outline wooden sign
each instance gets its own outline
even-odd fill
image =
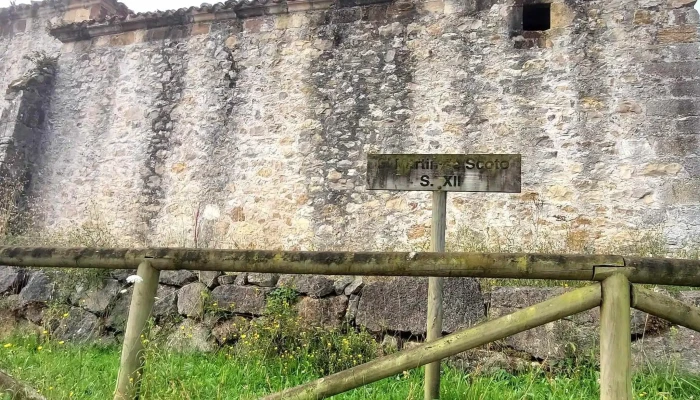
[[[521,193],[521,154],[478,154],[460,155],[438,154],[369,154],[368,158],[367,179],[367,188],[371,190],[428,191],[463,192],[490,192]]]

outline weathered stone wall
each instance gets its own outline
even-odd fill
[[[667,0],[621,1],[552,1],[552,28],[545,33],[519,32],[521,1],[445,1],[372,4],[359,7],[341,2],[333,8],[314,11],[313,3],[289,3],[280,14],[272,5],[212,12],[217,18],[203,20],[198,13],[166,15],[132,25],[107,21],[65,27],[53,33],[63,40],[55,90],[48,113],[51,129],[44,136],[31,190],[45,229],[59,228],[88,219],[95,210],[126,244],[148,244],[317,249],[423,249],[428,239],[430,206],[428,193],[367,192],[363,187],[367,152],[523,153],[523,194],[451,194],[448,203],[449,240],[489,242],[495,248],[540,246],[552,239],[581,252],[630,239],[630,232],[655,231],[671,246],[682,246],[696,239],[700,209],[696,144],[700,115],[695,103],[700,75],[697,29],[698,17],[691,1]]]

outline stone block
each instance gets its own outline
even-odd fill
[[[348,285],[344,290],[344,294],[349,296],[352,295],[356,295],[360,294],[362,289],[364,286],[363,278],[362,276],[358,276],[354,278],[353,282]]]
[[[205,299],[208,297],[209,293],[208,287],[200,282],[195,282],[187,285],[178,290],[177,301],[177,308],[179,314],[194,318],[200,318],[203,316],[204,312]]]
[[[298,311],[298,315],[307,323],[330,328],[339,328],[343,321],[348,305],[348,298],[343,295],[324,298],[318,298],[306,297],[302,298],[296,306]]]
[[[212,299],[218,303],[218,308],[240,314],[260,315],[264,312],[266,305],[266,296],[272,289],[266,288],[232,285],[223,285],[216,288],[212,291]]]
[[[676,26],[660,29],[657,34],[657,41],[661,44],[692,43],[699,41],[698,40],[698,30],[696,25],[687,25],[685,26]]]
[[[238,275],[225,274],[227,275],[222,275],[217,278],[219,286],[220,285],[230,285],[235,283],[237,276]]]
[[[101,329],[98,318],[93,314],[78,307],[74,307],[67,313],[68,315],[60,318],[58,328],[53,332],[54,338],[61,340],[70,341],[78,343],[84,343],[95,339],[100,336]]]
[[[694,80],[692,81],[676,81],[670,83],[671,93],[674,97],[694,97],[692,98],[700,97],[700,80]]]
[[[112,330],[112,331],[120,333],[125,331],[126,324],[128,320],[128,316],[132,298],[133,288],[129,288],[127,292],[119,294],[108,311],[105,313],[104,320],[104,325]]]
[[[427,296],[428,282],[427,278],[415,278],[402,277],[391,280],[368,283],[363,288],[358,307],[356,318],[357,324],[375,332],[388,331],[409,332],[415,334],[424,334],[426,330]],[[457,278],[449,278],[445,280],[443,331],[448,332],[453,332],[459,329],[473,325],[482,320],[485,316],[484,303],[478,284],[475,279]]]
[[[158,318],[177,315],[178,311],[177,302],[177,296],[178,290],[172,287],[163,285],[158,285],[153,311],[153,316]]]
[[[334,282],[334,290],[336,295],[338,295],[343,294],[346,288],[352,283],[353,283],[355,278],[352,276],[341,276],[336,278]]]
[[[682,133],[691,134],[700,134],[700,117],[686,117],[675,120],[675,126],[678,131]]]
[[[175,286],[183,286],[189,283],[197,281],[197,276],[190,271],[184,270],[178,270],[176,271],[161,271],[160,276],[160,283]]]
[[[696,179],[681,180],[673,183],[671,186],[671,197],[670,202],[674,204],[686,204],[691,205],[700,203],[700,179],[696,178]]]
[[[118,281],[114,279],[106,279],[97,287],[88,290],[78,301],[78,305],[90,312],[98,315],[102,315],[114,301],[122,287]]]
[[[136,40],[136,36],[134,31],[128,31],[130,32],[125,32],[109,36],[109,46],[124,46],[133,44]]]
[[[211,23],[207,22],[200,22],[192,25],[191,32],[191,36],[204,35],[209,34],[211,29]]]
[[[0,296],[5,295],[18,294],[26,282],[27,274],[24,270],[12,267],[0,266]]]
[[[694,135],[678,135],[666,136],[649,140],[652,144],[656,154],[663,154],[664,156],[685,157],[696,154],[698,147],[698,135],[692,134]]]
[[[663,368],[669,365],[674,365],[674,369],[687,373],[694,374],[700,374],[700,333],[691,330],[683,327],[674,327],[660,335],[647,335],[632,343],[632,357],[635,368],[644,368],[650,365]]]
[[[218,271],[199,271],[198,273],[199,277],[199,281],[206,285],[210,289],[211,289],[218,285],[218,278],[223,274]]]
[[[679,293],[678,298],[681,301],[689,305],[697,307],[700,307],[700,291],[684,291]]]
[[[671,8],[678,8],[691,7],[691,8],[696,4],[697,0],[667,0],[668,2],[668,6]]]
[[[22,302],[47,302],[52,299],[54,290],[54,285],[46,274],[40,271],[37,271],[32,273],[26,285],[22,289],[19,294],[19,300]]]
[[[694,100],[688,99],[666,99],[664,100],[655,100],[649,101],[646,105],[646,113],[648,116],[667,117],[675,117],[698,116],[700,115],[700,103]]]
[[[263,287],[274,287],[277,283],[279,276],[278,274],[264,273],[247,273],[247,283],[253,285]]]
[[[689,79],[700,78],[700,61],[677,61],[675,62],[657,62],[647,63],[643,65],[642,70],[646,74],[661,78],[674,79]]]
[[[203,324],[190,319],[186,319],[181,323],[174,327],[173,331],[169,334],[166,340],[166,346],[171,349],[180,352],[207,352],[215,350],[214,342],[210,329]]]
[[[350,295],[349,298],[348,308],[345,316],[347,321],[352,322],[354,322],[356,318],[358,308],[360,299],[360,295]]]
[[[288,287],[293,289],[302,294],[306,294],[312,297],[322,297],[327,296],[335,292],[334,283],[335,277],[331,276],[315,275],[282,275],[277,283],[278,287]]]

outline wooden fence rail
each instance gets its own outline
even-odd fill
[[[639,258],[608,255],[505,254],[491,253],[418,253],[396,252],[308,252],[219,250],[201,249],[142,249],[32,248],[0,247],[0,265],[35,267],[71,268],[135,269],[146,260],[157,270],[188,270],[331,275],[458,277],[600,281],[614,273],[622,273],[633,283],[686,286],[700,286],[700,260]]]
[[[140,280],[135,284],[125,335],[115,400],[130,400],[138,398],[144,362],[141,335],[151,313],[161,270],[189,270],[330,275],[409,276],[572,280],[603,282],[568,292],[558,297],[514,313],[421,345],[285,391],[267,396],[264,400],[287,399],[322,399],[396,374],[408,369],[436,362],[449,356],[601,305],[601,400],[632,400],[629,309],[632,307],[700,332],[700,309],[640,287],[630,283],[687,286],[700,286],[700,260],[637,258],[619,256],[463,253],[292,252],[189,249],[144,249],[26,248],[0,247],[0,265],[55,268],[137,269]]]

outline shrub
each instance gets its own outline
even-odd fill
[[[264,315],[251,323],[250,329],[245,333],[241,334],[236,349],[246,354],[252,354],[268,358],[279,358],[289,369],[299,367],[320,374],[330,374],[349,368],[375,358],[379,352],[379,346],[372,335],[363,330],[359,331],[348,325],[335,329],[313,326],[299,317],[295,305],[298,293],[288,288],[278,288],[269,295]]]

